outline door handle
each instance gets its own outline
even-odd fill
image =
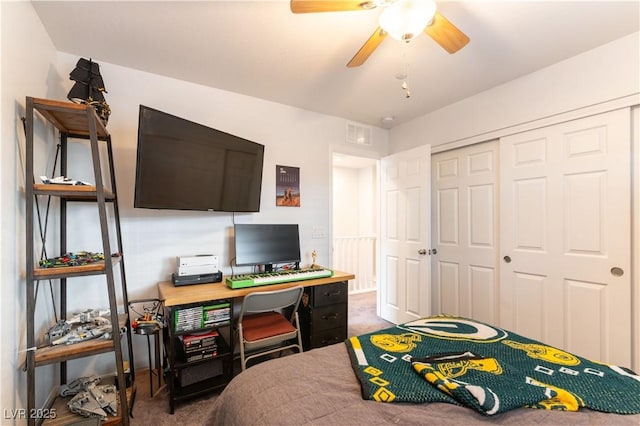
[[[503,259],[505,263],[510,263],[511,261],[511,257],[507,255],[508,256],[504,256]]]
[[[624,274],[624,270],[622,268],[618,267],[612,267],[610,271],[613,276],[619,277],[623,275]]]
[[[428,249],[430,250],[422,249],[418,250],[418,254],[423,255],[433,255],[437,254],[437,249],[433,248],[435,249]]]

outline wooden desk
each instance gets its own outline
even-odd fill
[[[166,307],[189,304],[221,299],[240,298],[244,297],[246,294],[257,291],[271,291],[300,285],[304,287],[310,287],[347,281],[355,278],[354,274],[334,270],[334,275],[330,277],[292,282],[237,289],[231,289],[225,285],[224,278],[222,282],[217,283],[201,284],[181,286],[174,286],[171,281],[158,283],[159,298],[163,300]]]
[[[170,373],[166,381],[169,386],[170,413],[174,412],[176,401],[224,387],[233,378],[234,330],[233,305],[241,302],[242,298],[252,292],[268,291],[300,286],[304,286],[304,294],[298,310],[303,347],[305,351],[315,348],[342,342],[347,338],[348,291],[348,280],[354,279],[356,275],[335,270],[331,277],[237,289],[229,289],[224,281],[217,283],[200,284],[175,287],[171,281],[158,283],[159,298],[163,301],[167,318],[172,318],[172,311],[217,301],[232,302],[231,321],[222,326],[223,331],[221,336],[227,343],[219,348],[219,352],[214,359],[186,362],[181,358],[177,349],[179,338],[172,328],[172,320],[168,322],[169,326],[164,328],[164,339],[169,361]]]
[[[306,288],[299,309],[299,314],[302,332],[303,345],[306,350],[339,342],[346,339],[347,331],[348,289],[348,280],[355,279],[355,274],[334,270],[334,275],[330,277],[245,288],[233,289],[228,288],[224,281],[218,283],[200,284],[175,287],[171,282],[162,282],[158,284],[159,297],[163,302],[166,309],[170,310],[174,307],[226,299],[230,299],[237,303],[246,295],[252,292],[277,290],[300,285]]]

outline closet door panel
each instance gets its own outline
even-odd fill
[[[493,141],[432,155],[433,225],[433,247],[438,252],[433,256],[434,312],[464,316],[494,324],[498,322],[497,299],[498,295],[497,250],[497,190],[498,142]]]
[[[631,353],[630,200],[630,111],[624,109],[514,135],[500,139],[500,247],[500,300],[501,324],[505,327],[583,356],[625,366],[631,366]]]

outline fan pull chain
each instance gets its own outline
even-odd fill
[[[406,80],[407,79],[405,79],[402,84],[401,87],[405,92],[405,96],[406,98],[410,98],[411,94],[409,88],[408,89],[408,84]]]
[[[403,79],[401,86],[401,88],[405,93],[405,98],[410,98],[411,94],[409,87],[408,81],[409,65],[410,61],[409,60],[409,43],[408,40],[405,44],[406,46],[403,51],[402,58],[403,56],[404,69],[402,73]]]

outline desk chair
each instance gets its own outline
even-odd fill
[[[253,358],[292,348],[297,348],[299,353],[303,351],[297,310],[303,291],[303,287],[297,286],[288,289],[269,291],[256,291],[245,296],[237,323],[237,327],[242,371],[246,369],[247,361]],[[295,338],[295,342],[287,342]]]

